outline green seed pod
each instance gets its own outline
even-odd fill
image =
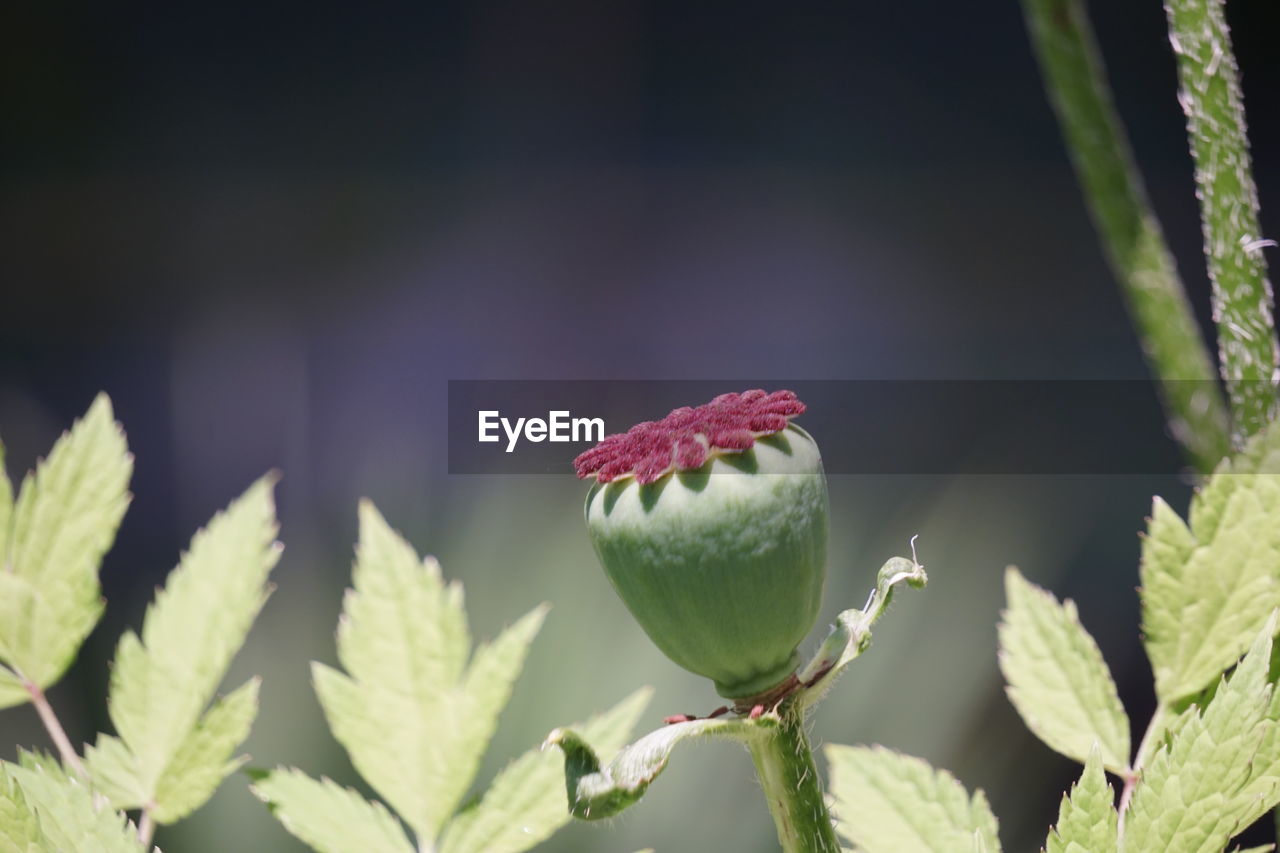
[[[820,607],[825,572],[828,496],[819,450],[810,435],[788,420],[805,409],[791,392],[756,392],[723,396],[698,409],[679,409],[660,422],[641,424],[625,434],[610,437],[576,461],[580,476],[598,476],[586,499],[586,518],[592,543],[610,581],[642,628],[665,654],[682,667],[712,679],[720,695],[737,700],[760,695],[782,684],[797,669],[797,647],[812,628]]]

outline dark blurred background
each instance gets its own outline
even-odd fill
[[[476,634],[488,636],[543,599],[555,604],[481,773],[480,783],[554,727],[610,705],[639,683],[658,687],[646,722],[716,704],[709,685],[666,662],[628,618],[594,562],[579,516],[584,487],[570,477],[448,476],[445,454],[446,380],[490,378],[729,378],[1138,379],[1146,375],[1139,347],[1091,232],[1014,3],[653,3],[560,2],[331,6],[284,2],[189,4],[9,3],[0,14],[0,427],[12,476],[28,468],[101,388],[110,392],[137,458],[133,504],[103,569],[108,613],[52,699],[77,742],[104,727],[107,660],[197,526],[265,470],[278,467],[284,555],[273,596],[227,682],[263,674],[263,710],[248,748],[260,766],[288,763],[353,784],[357,777],[326,731],[307,678],[308,659],[333,660],[332,634],[348,574],[357,498],[370,495],[394,524],[465,583]],[[816,716],[817,741],[882,744],[923,756],[990,793],[1008,850],[1038,846],[1076,769],[1032,739],[1003,698],[994,653],[1004,565],[1077,599],[1142,727],[1153,699],[1137,632],[1137,534],[1154,492],[1185,510],[1190,488],[1176,477],[833,476],[833,546],[824,620],[863,599],[878,566],[917,533],[931,588],[904,596],[876,633],[876,646]],[[1191,170],[1159,2],[1092,4],[1119,105],[1202,322],[1209,315]],[[774,834],[745,754],[720,743],[682,749],[643,804],[607,826],[572,826],[543,846],[549,851],[775,850]],[[1280,235],[1280,82],[1274,2],[1233,0],[1229,9],[1242,69],[1267,237]],[[157,839],[169,851],[298,850],[235,776],[203,810]],[[46,740],[29,706],[0,712],[0,756]]]

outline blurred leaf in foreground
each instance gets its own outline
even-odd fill
[[[30,700],[29,684],[42,691],[60,679],[103,610],[98,574],[102,556],[109,549],[129,501],[127,490],[133,462],[106,394],[99,394],[83,418],[57,441],[50,453],[24,480],[15,503],[9,477],[0,469],[0,709]]]
[[[86,750],[86,763],[96,784],[117,808],[144,808],[160,824],[176,821],[204,803],[224,777],[242,763],[231,756],[246,738],[257,711],[258,681],[253,679],[206,709],[269,593],[268,574],[279,558],[271,477],[263,477],[194,536],[190,547],[147,612],[141,637],[129,630],[122,636],[112,670],[108,712],[120,736],[100,735],[96,745]]]
[[[131,823],[120,813],[98,801],[85,783],[68,775],[54,759],[30,753],[22,753],[18,764],[0,762],[0,850],[33,853],[40,851],[93,851],[97,853],[139,853],[143,848]]]
[[[393,531],[370,502],[360,506],[360,537],[351,590],[347,593],[338,632],[338,655],[346,673],[318,663],[312,664],[316,690],[335,738],[345,747],[357,769],[396,814],[328,781],[318,781],[285,767],[260,776],[253,787],[288,831],[320,851],[362,851],[370,849],[358,836],[330,829],[335,811],[346,810],[384,850],[413,849],[395,815],[411,827],[420,847],[456,852],[517,853],[545,839],[569,818],[558,757],[537,751],[524,754],[500,773],[486,794],[459,812],[534,637],[545,618],[546,606],[537,607],[491,641],[473,650],[459,583],[446,583],[434,558],[420,559],[409,543]],[[586,724],[604,741],[616,746],[625,740],[649,695],[640,690],[612,710]]]

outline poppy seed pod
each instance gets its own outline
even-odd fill
[[[612,435],[574,461],[579,477],[597,477],[586,499],[586,519],[593,546],[614,588],[652,641],[679,666],[712,679],[720,695],[737,701],[762,694],[782,684],[797,669],[797,647],[811,629],[819,611],[824,580],[828,508],[827,489],[818,447],[808,433],[789,421],[805,409],[792,392],[726,394],[701,407],[677,409],[661,421],[641,423],[624,434]]]

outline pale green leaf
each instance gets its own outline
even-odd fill
[[[1272,611],[1280,606],[1280,481],[1274,474],[1280,470],[1280,426],[1273,424],[1250,441],[1239,455],[1223,462],[1192,501],[1189,528],[1162,500],[1156,499],[1143,549],[1141,569],[1144,637],[1155,674],[1158,697],[1164,705],[1199,692],[1240,658]]]
[[[33,770],[57,779],[71,778],[70,774],[60,760],[50,753],[42,750],[32,750],[19,747],[17,767]]]
[[[120,738],[133,757],[134,786],[149,801],[161,802],[163,788],[180,802],[180,812],[200,805],[190,800],[195,788],[176,789],[169,773],[196,774],[192,760],[208,760],[199,772],[203,780],[226,771],[227,753],[236,747],[227,740],[245,726],[244,693],[231,711],[211,712],[220,731],[200,731],[201,717],[268,595],[267,575],[279,558],[272,491],[273,477],[259,480],[194,537],[190,547],[147,612],[141,637],[126,631],[119,643],[110,681],[109,712]],[[173,808],[163,806],[159,814],[172,815]]]
[[[46,759],[29,759],[24,755],[21,764],[0,763],[0,775],[6,775],[16,782],[30,811],[37,817],[42,849],[50,851],[93,851],[97,853],[137,853],[142,850],[132,826],[123,815],[108,806],[95,803],[93,793],[85,784],[67,775],[56,763]]]
[[[834,745],[826,747],[838,833],[864,853],[949,853],[974,849],[976,835],[990,853],[1000,851],[997,822],[981,790],[970,796],[950,773],[932,768],[927,762],[880,747],[857,747]]]
[[[1074,602],[1068,599],[1060,604],[1051,594],[1025,580],[1015,567],[1008,567],[1005,580],[1008,606],[999,628],[1000,667],[1006,679],[1009,698],[1031,731],[1054,750],[1083,763],[1097,743],[1105,766],[1119,773],[1128,767],[1130,743],[1129,724],[1109,670],[1095,642],[1080,622]]]
[[[45,690],[62,675],[102,613],[98,571],[103,554],[109,548],[128,503],[127,488],[133,466],[122,431],[114,420],[108,397],[99,394],[84,417],[57,441],[49,455],[24,481],[10,514],[11,489],[6,476],[0,488],[0,515],[5,518],[0,574],[5,580],[0,589],[0,661],[16,676]],[[10,685],[0,687],[0,707],[26,700]]]
[[[1280,799],[1280,693],[1273,685],[1270,702],[1261,731],[1260,742],[1250,762],[1249,777],[1243,788],[1232,800],[1230,811],[1236,823],[1242,827],[1252,824],[1266,814]],[[1273,640],[1272,658],[1280,650]],[[1273,668],[1266,679],[1274,685]]]
[[[138,809],[148,802],[149,792],[144,789],[138,777],[136,758],[119,739],[110,735],[99,733],[95,744],[86,746],[84,762],[96,791],[107,798],[113,807],[121,810]]]
[[[241,766],[248,757],[233,757],[233,753],[247,738],[258,709],[259,679],[254,678],[231,693],[215,702],[181,746],[167,767],[157,786],[153,816],[158,823],[172,823],[184,817],[206,802],[225,778]]]
[[[295,769],[279,768],[256,780],[251,789],[271,810],[287,831],[320,853],[414,853],[414,848],[396,818],[380,803],[367,801],[353,790],[340,786],[325,777],[318,781]]]
[[[558,746],[564,754],[564,775],[570,812],[579,819],[594,820],[609,818],[638,802],[654,779],[666,768],[672,752],[683,741],[707,737],[719,737],[746,743],[753,739],[771,736],[768,729],[776,729],[779,719],[774,715],[767,715],[755,720],[733,717],[705,718],[667,725],[622,748],[609,764],[605,765],[586,739],[572,730],[558,728],[549,734],[546,743]]]
[[[1081,779],[1073,786],[1069,796],[1063,796],[1057,823],[1048,836],[1045,853],[1115,853],[1118,846],[1118,815],[1114,805],[1114,791],[1106,780],[1100,749],[1089,752]]]
[[[19,678],[11,671],[0,664],[0,709],[22,704],[29,700],[30,695],[23,686]],[[4,605],[0,603],[0,611],[5,610]]]
[[[319,664],[313,666],[314,684],[334,736],[345,747],[356,769],[423,839],[434,840],[470,786],[534,635],[542,624],[546,610],[540,606],[503,632],[496,640],[477,649],[468,669],[467,660],[470,643],[460,585],[444,583],[438,563],[433,559],[419,560],[412,547],[390,528],[371,503],[363,502],[360,508],[360,542],[353,574],[354,589],[348,592],[338,633],[338,653],[347,675]]]
[[[67,602],[75,599],[76,594],[65,580],[53,579],[37,582],[17,574],[0,570],[0,658],[13,661],[42,659],[40,649],[55,650],[50,653],[65,656],[69,665],[83,637],[91,631],[101,612],[100,603],[85,609],[69,608]],[[4,704],[20,704],[30,700],[30,695],[23,685],[18,664],[12,663],[14,679],[6,682],[4,693],[10,699]],[[30,680],[36,683],[52,683],[57,676]],[[66,665],[50,663],[49,673]]]
[[[1260,796],[1249,790],[1255,775],[1254,761],[1269,731],[1278,724],[1271,717],[1271,688],[1267,680],[1274,620],[1267,622],[1233,675],[1220,686],[1204,710],[1190,709],[1168,743],[1156,752],[1135,789],[1126,818],[1124,848],[1134,852],[1158,850],[1168,853],[1219,853],[1249,821],[1248,812],[1259,816],[1280,801],[1280,793],[1274,787]]]
[[[45,841],[36,813],[29,807],[16,780],[7,772],[8,765],[0,763],[0,853],[39,853]]]
[[[532,848],[570,820],[570,814],[564,781],[563,761],[558,753],[544,748],[530,750],[501,771],[478,803],[460,813],[447,825],[440,844],[441,853],[517,853]],[[597,746],[608,756],[624,744],[639,716],[650,700],[653,691],[646,688],[633,693],[609,711],[593,718],[581,727],[584,738]]]

